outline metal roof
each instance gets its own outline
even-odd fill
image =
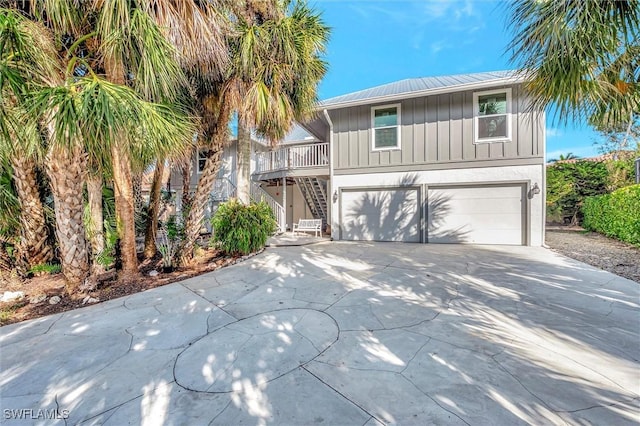
[[[294,123],[293,127],[289,132],[282,140],[278,141],[278,146],[316,143],[320,140],[304,128],[298,123]],[[266,139],[255,136],[257,137],[252,138],[257,142],[266,147],[270,147],[270,142]]]
[[[303,127],[296,123],[291,130],[280,143],[285,145],[292,144],[309,143],[313,143],[318,141],[318,139],[306,130]]]
[[[318,109],[330,109],[395,100],[431,94],[493,86],[504,84],[523,82],[523,79],[514,71],[496,71],[446,76],[407,79],[327,99],[319,103]]]

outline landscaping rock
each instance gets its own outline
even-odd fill
[[[82,303],[83,305],[87,304],[91,304],[99,302],[99,300],[100,299],[89,296],[87,296],[83,299]]]
[[[1,297],[0,298],[0,302],[9,302],[13,301],[20,300],[25,296],[24,292],[20,291],[10,292],[12,291],[5,291]]]
[[[159,275],[159,272],[156,270],[151,270],[148,274],[148,276],[153,277],[155,277]]]
[[[49,304],[54,305],[60,303],[61,299],[61,297],[59,296],[54,296],[49,299]]]
[[[45,294],[37,294],[39,295],[35,295],[30,298],[29,301],[32,304],[37,304],[43,302],[47,299],[47,295]]]

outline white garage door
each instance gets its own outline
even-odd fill
[[[386,189],[373,189],[343,190],[341,194],[340,206],[341,240],[387,241],[420,242],[420,201],[419,190],[415,188],[398,188]]]
[[[524,228],[526,199],[523,185],[511,185],[505,186],[488,185],[484,186],[433,188],[428,189],[428,243],[460,243],[521,245],[525,243]]]

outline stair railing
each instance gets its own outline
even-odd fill
[[[269,194],[263,189],[259,185],[252,181],[250,187],[250,195],[253,201],[257,202],[264,201],[269,205],[273,212],[275,216],[278,227],[279,232],[286,232],[286,215],[284,207],[279,203]]]

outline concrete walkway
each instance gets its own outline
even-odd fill
[[[267,425],[467,424],[471,425],[562,424],[632,425],[640,421],[640,285],[539,248],[329,242],[305,246],[272,248],[246,262],[204,276],[83,309],[1,328],[0,388],[3,424],[22,424]],[[60,421],[49,420],[57,408]]]
[[[276,247],[299,246],[321,243],[330,241],[330,237],[326,236],[316,236],[305,233],[298,233],[294,236],[292,232],[287,232],[278,234],[269,238],[267,242],[267,247]]]

